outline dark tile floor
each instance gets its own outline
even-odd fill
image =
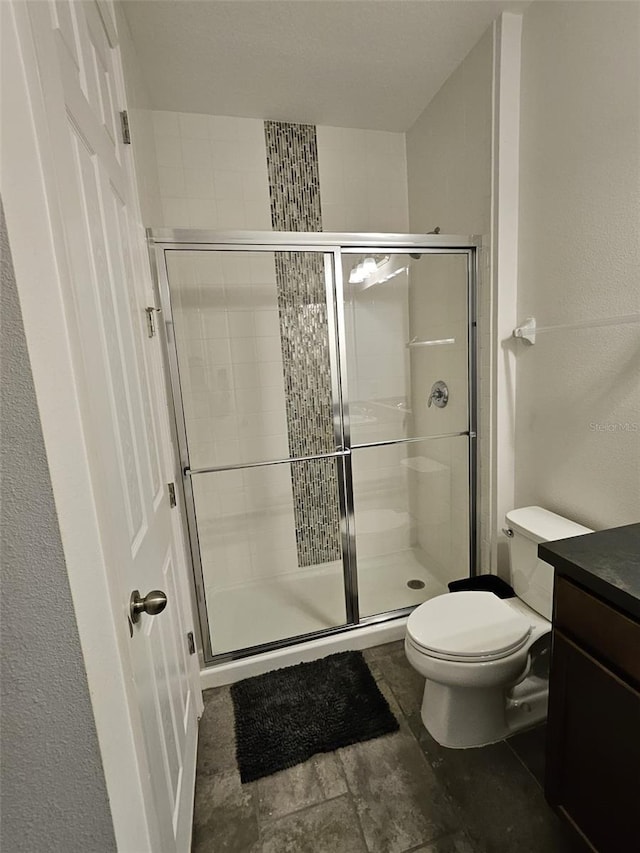
[[[205,711],[200,727],[193,847],[194,853],[415,853],[559,853],[573,850],[559,821],[546,804],[542,790],[544,729],[535,729],[489,747],[470,750],[451,750],[440,747],[425,731],[419,715],[424,681],[407,663],[401,641],[364,651],[371,669],[401,726],[397,733],[315,757],[301,765],[250,784],[241,785],[235,759],[233,708],[228,687],[205,692]]]

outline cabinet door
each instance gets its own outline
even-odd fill
[[[565,637],[561,632],[555,631],[550,692],[545,790],[549,802],[564,813],[599,853],[616,853],[632,849],[637,840],[640,827],[638,808],[640,801],[640,694]]]

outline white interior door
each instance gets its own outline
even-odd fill
[[[100,713],[96,715],[110,798],[114,804],[125,791],[145,812],[138,817],[147,826],[134,843],[116,831],[121,850],[141,850],[140,844],[153,851],[187,851],[190,840],[198,717],[202,706],[196,657],[189,654],[186,633],[193,630],[184,553],[175,511],[169,506],[167,481],[174,479],[158,339],[147,338],[145,308],[152,303],[152,290],[136,193],[131,153],[120,137],[120,113],[126,106],[113,9],[106,2],[16,2],[15,21],[35,124],[36,103],[41,102],[45,119],[36,135],[47,156],[40,157],[48,189],[46,201],[53,234],[52,247],[64,305],[64,326],[56,330],[59,336],[67,336],[76,387],[107,593],[96,606],[110,610],[122,667],[122,680],[135,755],[135,774],[126,771],[129,754],[121,761],[122,779],[109,751],[119,752],[115,720],[112,739],[100,726]],[[169,601],[163,613],[153,616],[143,613],[135,626],[127,618],[129,597],[133,590],[163,589]],[[80,632],[86,659],[92,653],[91,626]],[[52,432],[45,403],[41,408],[45,437]],[[65,411],[57,413],[58,428],[64,428]],[[68,543],[83,532],[72,529],[66,538]],[[64,503],[64,483],[55,498]],[[51,474],[56,493],[55,464]],[[36,74],[27,65],[37,63]]]

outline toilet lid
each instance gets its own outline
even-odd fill
[[[412,642],[428,654],[453,660],[458,659],[495,658],[507,655],[524,645],[531,630],[530,621],[492,593],[483,591],[462,591],[438,596],[422,604],[410,614],[407,624],[407,633]]]

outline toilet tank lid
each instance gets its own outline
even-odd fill
[[[538,543],[551,541],[583,535],[594,532],[590,529],[579,524],[538,506],[530,506],[511,510],[506,515],[507,523],[512,530],[516,531]]]

